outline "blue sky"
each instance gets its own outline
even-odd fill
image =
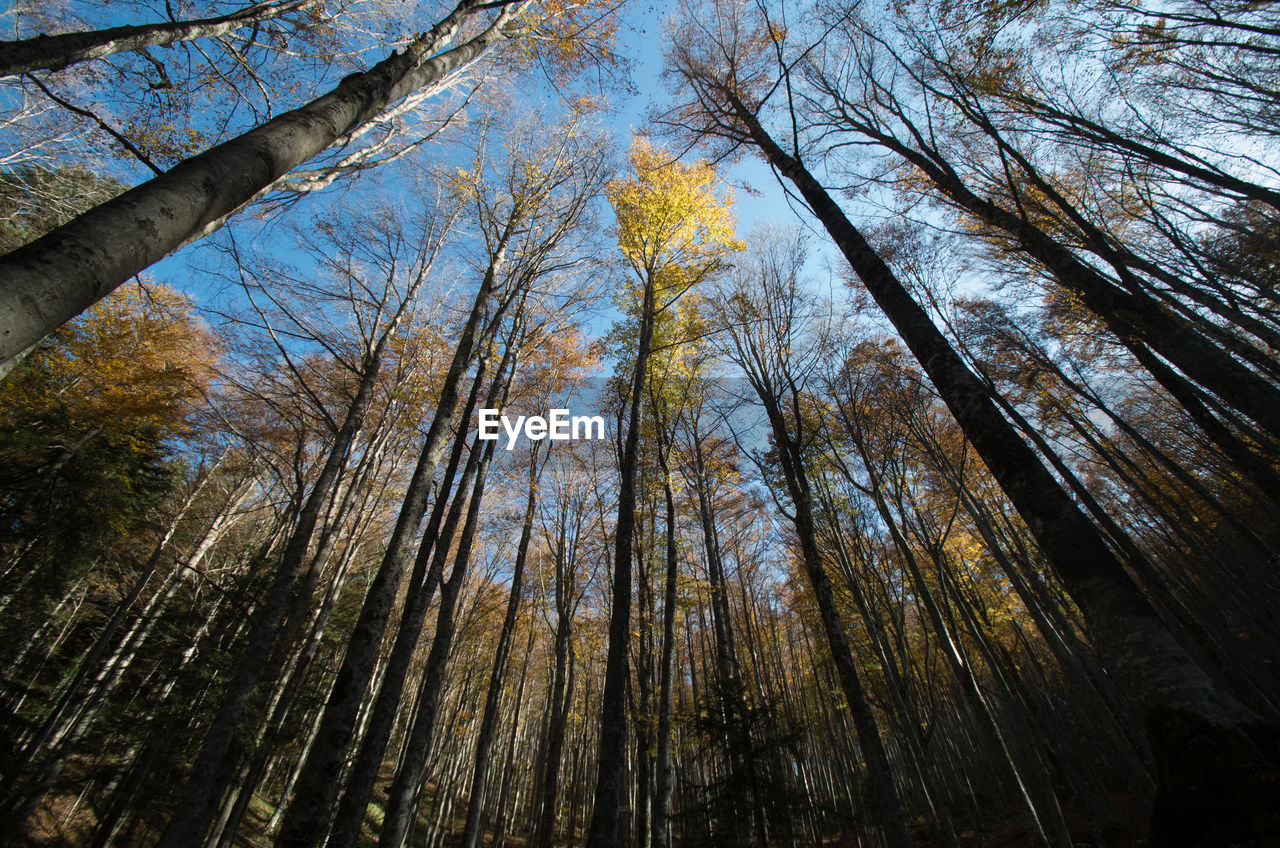
[[[646,117],[654,106],[661,106],[669,95],[661,76],[663,65],[661,33],[663,29],[661,14],[650,8],[641,15],[634,15],[631,23],[635,31],[623,43],[623,52],[634,62],[633,81],[639,93],[620,103],[618,114],[612,123],[620,143],[624,143],[631,132],[644,129]],[[736,191],[735,206],[740,234],[746,235],[757,221],[794,221],[794,216],[787,208],[787,199],[771,171],[759,158],[749,155],[742,158],[724,171],[725,180],[735,184],[749,186],[752,191]]]
[[[644,128],[647,115],[667,97],[667,90],[661,78],[663,13],[652,6],[635,6],[629,16],[628,26],[620,40],[622,52],[632,63],[632,78],[637,94],[617,96],[615,112],[607,120],[615,135],[619,150],[624,150],[633,132]],[[772,172],[760,159],[746,154],[725,169],[724,178],[735,186],[735,210],[740,236],[748,236],[756,224],[767,220],[813,227],[806,213],[797,216]],[[207,306],[215,293],[204,270],[218,260],[208,246],[196,244],[152,266],[148,275],[177,285]],[[265,237],[258,239],[256,247],[268,247],[277,258],[287,260],[296,255],[289,244],[288,225],[323,213],[328,201],[321,195],[304,198],[272,222]],[[839,283],[832,283],[829,268],[833,257],[825,238],[814,238],[811,243],[815,255],[809,266],[815,282],[826,296],[840,297]],[[588,323],[593,334],[604,333],[617,316],[611,308],[604,306]],[[236,227],[243,248],[251,240],[247,234],[258,229],[243,212]],[[356,192],[365,191],[375,183],[387,184],[387,179],[363,179],[355,187]],[[350,190],[340,185],[321,194],[333,195]],[[317,93],[327,90],[330,84],[320,82]],[[380,57],[370,53],[368,61],[371,65]],[[547,90],[542,97],[554,96]]]

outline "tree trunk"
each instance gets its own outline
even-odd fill
[[[936,161],[880,133],[872,137],[920,168],[949,199],[983,221],[1013,236],[1027,253],[1043,264],[1061,285],[1077,293],[1092,312],[1099,316],[1120,342],[1137,355],[1144,344],[1189,377],[1259,424],[1273,438],[1280,438],[1280,389],[1244,365],[1219,345],[1205,338],[1196,327],[1172,313],[1134,285],[1120,288],[1029,221],[972,192],[954,172],[939,166]],[[1152,374],[1175,397],[1184,393],[1177,388],[1182,378],[1170,369]],[[1205,431],[1216,440],[1218,433]],[[1247,470],[1253,458],[1242,467]]]
[[[476,474],[466,518],[449,580],[442,585],[436,629],[425,667],[418,705],[414,713],[400,766],[388,792],[382,831],[378,843],[379,848],[402,848],[416,818],[428,755],[434,736],[438,707],[443,687],[448,658],[455,630],[455,604],[469,567],[470,554],[477,530],[489,462],[497,441],[490,440],[475,448],[482,456]]]
[[[1159,795],[1153,820],[1152,845],[1190,844],[1175,841],[1197,835],[1252,830],[1256,838],[1280,840],[1280,824],[1269,810],[1280,809],[1280,772],[1274,732],[1231,694],[1215,684],[1170,633],[1098,533],[999,412],[983,388],[929,318],[808,170],[778,146],[746,106],[731,96],[736,114],[769,160],[797,188],[920,363],[972,443],[1030,529],[1091,626],[1097,642],[1129,696],[1140,706],[1157,766]]]
[[[561,758],[568,715],[569,701],[573,694],[574,660],[572,653],[572,619],[574,604],[567,584],[571,579],[571,570],[576,568],[576,558],[566,549],[564,527],[562,522],[554,554],[557,569],[555,595],[557,617],[553,648],[554,661],[550,693],[550,712],[541,766],[541,797],[537,799],[541,809],[529,842],[529,848],[551,848],[557,819],[557,808]],[[562,521],[567,522],[567,516],[562,516]]]
[[[834,593],[817,545],[810,490],[799,447],[789,431],[776,399],[765,386],[753,380],[768,416],[794,510],[793,520],[806,572],[818,607],[821,620],[866,766],[879,806],[879,817],[886,840],[892,848],[909,848],[913,843],[907,830],[905,814],[893,780],[893,774],[875,716],[867,699],[834,598]]]
[[[21,74],[40,69],[56,71],[77,63],[111,55],[116,53],[204,38],[213,38],[247,25],[278,17],[314,4],[319,0],[266,0],[224,15],[209,18],[114,27],[100,30],[72,32],[50,36],[44,34],[21,40],[0,42],[0,77]]]
[[[716,529],[709,479],[705,465],[702,437],[696,419],[692,426],[691,440],[693,444],[693,479],[707,560],[717,679],[726,728],[727,759],[729,764],[729,802],[735,810],[753,810],[755,844],[767,844],[766,814],[757,779],[757,765],[753,751],[748,706],[735,648],[723,561]],[[753,830],[751,821],[739,816],[734,825],[735,837],[743,846],[752,844]]]
[[[672,793],[671,732],[675,635],[674,631],[677,595],[678,564],[676,540],[676,516],[665,447],[659,444],[664,475],[663,484],[666,513],[666,566],[659,671],[659,693],[657,738],[656,781],[652,814],[652,848],[667,848],[670,844],[670,823],[668,817]]]
[[[458,486],[458,495],[450,498],[457,467],[466,448],[466,433],[483,379],[485,368],[482,359],[461,419],[464,423],[454,441],[454,446],[437,492],[431,517],[420,542],[399,624],[381,683],[369,711],[359,749],[347,778],[327,844],[331,848],[349,848],[357,843],[363,826],[366,811],[395,723],[413,657],[416,653],[428,609],[440,580],[453,538],[463,514],[466,488],[470,485],[479,463],[479,453],[472,451]],[[492,406],[506,364],[505,360],[486,402]]]
[[[381,563],[369,587],[322,720],[321,729],[299,777],[294,799],[285,817],[277,843],[280,848],[310,848],[318,843],[327,825],[329,808],[339,788],[332,777],[339,772],[355,729],[355,723],[372,675],[394,598],[398,592],[413,541],[424,514],[434,473],[453,425],[461,381],[469,365],[479,329],[498,270],[505,257],[505,241],[499,244],[481,283],[441,389],[439,402]]]
[[[484,805],[484,791],[502,692],[506,664],[516,627],[524,574],[537,504],[538,450],[542,443],[536,442],[530,462],[526,509],[519,538],[511,580],[511,588],[496,649],[473,761],[474,770],[468,802],[468,810],[462,838],[462,848],[477,848],[483,836],[481,822]]]
[[[646,279],[637,348],[630,389],[628,424],[620,464],[619,498],[615,531],[615,550],[608,643],[599,735],[597,780],[587,842],[588,848],[616,848],[619,844],[619,814],[622,802],[627,753],[626,697],[631,619],[632,550],[635,530],[635,505],[641,405],[652,338],[655,306],[654,283],[651,276]]]
[[[506,6],[492,24],[470,40],[440,55],[431,55],[450,41],[482,4],[478,0],[465,0],[402,53],[395,53],[368,71],[347,76],[332,92],[177,165],[170,170],[0,258],[0,377],[14,366],[15,357],[123,283],[249,201],[278,178],[379,115],[386,106],[439,79],[477,57],[503,38],[515,6]]]
[[[254,619],[246,645],[224,695],[223,704],[206,734],[204,742],[191,770],[181,799],[158,843],[158,848],[195,848],[200,845],[217,809],[219,780],[238,727],[254,692],[278,630],[290,606],[290,596],[307,553],[320,515],[347,461],[351,446],[360,428],[380,370],[381,356],[390,335],[389,331],[366,359],[357,391],[338,430],[323,467],[305,503],[283,552],[267,596]]]

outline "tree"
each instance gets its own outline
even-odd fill
[[[1129,577],[1122,562],[999,411],[983,387],[928,316],[804,164],[796,139],[788,153],[764,127],[762,116],[770,91],[766,71],[781,34],[773,25],[723,13],[704,24],[688,24],[670,58],[689,94],[686,107],[692,133],[735,146],[751,144],[796,188],[922,366],[981,457],[1026,522],[1090,624],[1128,694],[1141,706],[1153,752],[1160,764],[1161,794],[1153,822],[1156,838],[1167,841],[1191,822],[1205,834],[1218,828],[1250,828],[1260,838],[1275,831],[1267,813],[1268,781],[1256,775],[1274,773],[1278,765],[1272,729],[1222,686],[1217,685],[1176,640]],[[774,91],[790,92],[785,64]],[[1213,740],[1214,753],[1194,740]]]
[[[208,731],[174,815],[159,843],[170,848],[200,843],[213,818],[224,761],[258,681],[268,663],[269,652],[277,638],[291,646],[302,623],[301,615],[288,616],[291,593],[309,598],[315,586],[296,586],[315,536],[319,522],[351,454],[352,445],[364,423],[389,348],[410,317],[418,295],[430,275],[439,250],[453,223],[449,208],[427,208],[413,247],[406,244],[403,231],[386,214],[369,229],[383,232],[391,246],[381,258],[387,278],[381,282],[380,293],[358,311],[367,322],[361,347],[346,366],[356,381],[356,389],[339,422],[328,419],[334,437],[318,475],[298,513],[295,524],[283,548],[269,593],[260,607],[236,673],[226,691],[218,716]],[[379,293],[378,283],[361,279],[359,274],[338,272],[338,284],[347,290],[349,305],[357,307],[355,292],[370,289]],[[267,331],[292,369],[292,358],[268,320]],[[306,321],[288,313],[299,337],[311,328]],[[408,259],[408,280],[395,280],[397,268],[403,259]],[[318,580],[318,568],[311,572]]]
[[[642,135],[614,173],[611,133],[598,119],[608,70],[615,4],[564,0],[429,3],[280,0],[18,0],[9,38],[57,33],[44,65],[119,46],[118,51],[0,80],[9,97],[0,179],[0,247],[19,248],[119,194],[143,161],[161,172],[335,88],[371,109],[330,146],[249,194],[253,206],[186,257],[189,301],[148,280],[128,284],[32,347],[0,391],[0,841],[96,848],[119,845],[479,848],[486,844],[633,846],[1084,844],[1218,845],[1275,842],[1280,692],[1275,443],[1232,374],[1280,386],[1273,108],[1275,11],[1235,0],[1039,0],[1033,3],[696,2],[666,31],[672,104],[653,118],[670,149]],[[757,157],[820,237],[765,224],[738,240],[728,174],[754,195],[762,170],[727,168]],[[617,423],[569,442],[555,426],[479,439],[480,407],[517,415],[602,414]],[[412,80],[459,49],[472,57],[395,102],[373,102]],[[415,33],[452,9],[453,31],[432,50]],[[782,203],[752,202],[736,213],[779,219]]]
[[[627,405],[626,432],[620,435],[620,476],[606,678],[602,694],[598,776],[588,843],[595,848],[611,848],[619,843],[618,818],[626,754],[626,691],[632,579],[632,553],[641,410],[656,315],[672,306],[682,294],[722,268],[727,256],[739,246],[733,237],[728,199],[717,185],[713,168],[705,163],[683,165],[672,161],[665,152],[637,138],[628,154],[634,176],[610,183],[609,195],[618,219],[618,240],[620,249],[641,290],[632,307],[638,316],[634,359],[624,398]]]
[[[558,26],[574,27],[579,6],[550,7],[540,15],[522,3],[502,3],[497,13],[464,41],[451,47],[477,16],[482,16],[490,4],[464,0],[401,53],[397,52],[367,71],[350,75],[330,93],[181,163],[164,173],[0,260],[0,363],[8,363],[38,340],[133,275],[214,227],[299,165],[355,133],[399,101],[438,82],[507,39],[525,37],[543,39]]]
[[[59,71],[73,64],[103,57],[115,53],[168,45],[178,41],[215,37],[241,27],[259,24],[266,20],[302,10],[315,4],[318,0],[264,0],[229,13],[209,18],[140,25],[126,25],[98,31],[74,32],[57,35],[41,35],[16,41],[0,42],[0,76],[20,75],[35,70]]]
[[[1027,107],[1024,99],[988,95],[993,88],[1034,89],[1037,76],[1020,72],[1004,47],[991,58],[926,34],[928,23],[902,22],[905,34],[896,38],[860,15],[844,15],[830,34],[846,46],[806,61],[806,85],[797,94],[813,112],[813,122],[838,134],[866,139],[926,181],[945,203],[966,215],[966,226],[1025,259],[1096,317],[1194,416],[1206,433],[1274,500],[1280,493],[1274,470],[1277,389],[1274,365],[1258,344],[1274,345],[1273,321],[1241,307],[1194,255],[1182,207],[1189,204],[1218,205],[1221,194],[1259,195],[1221,170],[1147,145],[1115,143],[1120,134],[1101,132],[1095,123],[1085,162],[1048,158],[1040,150],[1060,151],[1063,121],[1078,129],[1065,113]],[[1166,172],[1208,196],[1166,200]],[[956,127],[944,137],[924,127]],[[1239,413],[1254,423],[1229,424]],[[1117,145],[1125,158],[1110,163]],[[1045,59],[1026,54],[1028,65]],[[1142,188],[1130,187],[1139,174]],[[1118,199],[1096,201],[1098,194]]]
[[[484,271],[445,382],[440,401],[377,580],[366,597],[359,624],[345,655],[341,694],[326,705],[321,744],[310,752],[280,838],[302,846],[316,840],[327,825],[327,807],[340,788],[330,779],[354,736],[356,714],[373,674],[375,654],[410,557],[415,534],[425,514],[430,485],[457,416],[456,445],[464,441],[470,422],[456,414],[461,382],[475,358],[497,334],[509,312],[518,316],[531,288],[574,263],[573,244],[604,175],[602,151],[589,151],[590,137],[570,125],[554,145],[544,145],[540,137],[518,144],[493,166],[481,156],[475,169],[454,174],[454,193],[472,210],[482,239]],[[408,664],[413,656],[434,585],[428,568],[443,569],[448,539],[438,550],[439,564],[433,563],[432,552],[443,506],[439,491],[428,534],[420,540],[411,576],[411,595],[394,645],[390,677],[385,677],[374,704],[371,727],[361,745],[355,772],[342,800],[342,839],[354,841],[396,717]]]
[[[51,169],[37,164],[15,168],[0,178],[0,249],[8,252],[67,222],[94,205],[109,199],[125,188],[114,180],[100,178],[82,167]]]
[[[797,277],[804,255],[795,243],[770,242],[767,234],[757,233],[757,250],[750,265],[743,269],[723,298],[720,321],[728,337],[727,354],[742,369],[766,413],[775,454],[784,479],[805,571],[819,610],[821,622],[867,765],[886,841],[899,848],[913,844],[876,719],[857,668],[817,542],[816,504],[804,454],[806,443],[814,439],[808,423],[814,413],[804,408],[803,395],[810,369],[820,356],[821,340],[809,336],[807,325],[815,320],[801,309],[802,295]]]
[[[177,440],[188,432],[200,394],[212,378],[214,344],[181,295],[166,286],[151,284],[130,288],[68,327],[28,357],[4,388],[5,480],[3,484],[4,545],[10,579],[17,574],[16,564],[27,561],[26,583],[39,573],[53,594],[73,572],[64,556],[94,544],[111,547],[110,539],[137,527],[170,484],[165,466],[175,452]],[[85,496],[115,479],[114,498],[85,501]]]
[[[120,292],[59,332],[28,357],[3,387],[4,413],[0,425],[0,451],[7,472],[0,486],[5,606],[22,597],[33,612],[49,609],[47,599],[64,597],[74,581],[120,581],[120,603],[77,668],[72,666],[66,683],[6,769],[4,781],[6,820],[20,824],[60,772],[66,753],[46,750],[78,722],[85,687],[126,614],[157,568],[163,543],[139,564],[132,549],[166,510],[164,500],[181,481],[180,441],[195,434],[198,408],[212,381],[216,349],[208,330],[193,316],[188,301],[166,286],[151,284]],[[118,578],[102,562],[104,556],[126,565]],[[167,533],[171,534],[186,508],[180,508]],[[36,777],[25,773],[28,766],[39,760]]]

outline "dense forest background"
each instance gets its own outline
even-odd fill
[[[1280,846],[1280,7],[1263,0],[693,0],[671,7],[600,0],[15,0],[5,10],[0,69],[0,845],[331,848],[784,846]],[[529,416],[559,406],[609,421],[605,440],[478,439],[479,408]]]

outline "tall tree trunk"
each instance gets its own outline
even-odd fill
[[[328,848],[351,848],[360,837],[368,804],[394,727],[405,685],[424,625],[426,614],[440,580],[458,524],[462,520],[466,490],[478,468],[479,456],[474,450],[469,458],[455,496],[449,498],[457,468],[466,447],[466,435],[486,369],[482,360],[478,368],[449,460],[438,489],[430,520],[419,544],[399,625],[381,684],[369,712],[359,748],[338,804],[332,831],[327,842]],[[487,405],[492,406],[496,401],[507,363],[505,357],[487,397]]]
[[[0,842],[6,842],[16,827],[26,821],[62,772],[67,756],[98,713],[89,708],[88,699],[105,694],[100,688],[110,669],[98,666],[128,613],[154,574],[164,552],[182,520],[226,454],[225,449],[193,489],[157,543],[130,591],[122,600],[80,664],[77,672],[52,709],[13,764],[0,794],[7,796],[5,824],[0,825]],[[37,779],[20,793],[12,790],[23,769],[32,762],[47,741],[53,753],[42,766]]]
[[[624,792],[630,794],[630,803],[624,807],[631,812],[630,827],[620,819],[620,839],[638,848],[650,845],[654,776],[654,760],[656,745],[653,703],[654,639],[655,604],[650,575],[650,564],[645,544],[651,539],[656,539],[656,509],[646,510],[642,503],[637,520],[641,530],[636,534],[633,549],[637,611],[636,631],[639,636],[629,659],[635,659],[634,671],[629,682],[629,705],[635,746],[632,758],[634,776]],[[643,521],[647,518],[652,522],[647,533],[643,532]]]
[[[268,679],[279,680],[262,712],[261,724],[255,731],[251,752],[234,775],[226,773],[223,780],[232,787],[231,798],[224,802],[224,813],[217,827],[223,832],[216,846],[226,848],[233,843],[239,826],[259,782],[267,771],[273,752],[268,740],[285,730],[293,699],[301,688],[311,663],[317,653],[335,602],[346,582],[347,571],[356,553],[355,545],[349,545],[340,557],[316,611],[312,615],[313,595],[321,573],[335,547],[339,534],[348,531],[357,536],[364,515],[357,515],[354,529],[345,525],[348,514],[355,510],[358,495],[377,467],[382,448],[370,446],[364,451],[356,478],[348,486],[326,518],[324,531],[320,535],[306,575],[295,595],[293,606],[282,628],[282,634],[269,667]],[[295,647],[295,634],[308,622],[310,627],[301,645]]]
[[[736,95],[724,95],[766,158],[797,188],[919,362],[971,442],[1030,529],[1091,626],[1098,644],[1128,694],[1141,708],[1157,766],[1159,795],[1153,819],[1152,845],[1175,845],[1192,834],[1254,832],[1255,838],[1280,840],[1280,825],[1271,812],[1280,806],[1280,762],[1275,733],[1233,695],[1215,683],[1176,641],[1096,530],[999,412],[979,382],[910,294],[801,162],[783,151]]]
[[[553,555],[556,565],[555,601],[557,616],[553,648],[554,660],[550,693],[550,712],[541,762],[541,796],[537,801],[540,807],[534,829],[529,841],[529,848],[551,848],[557,820],[561,756],[574,680],[574,659],[572,649],[572,625],[574,604],[568,584],[576,567],[576,546],[571,550],[566,547],[565,526],[569,518],[562,513],[556,545]]]
[[[503,687],[506,663],[515,632],[523,585],[524,574],[536,511],[540,442],[535,442],[530,461],[527,502],[511,578],[511,588],[496,649],[473,761],[474,769],[468,801],[468,810],[462,838],[462,848],[477,848],[483,836],[481,822],[484,806],[484,791]]]
[[[892,848],[908,848],[913,844],[906,827],[906,820],[901,801],[893,780],[893,773],[877,722],[861,681],[835,601],[833,589],[818,550],[811,492],[799,447],[788,427],[773,391],[762,382],[763,374],[751,378],[765,407],[794,509],[792,519],[800,546],[806,573],[817,604],[823,628],[855,728],[873,790],[877,797],[881,822],[886,840]]]
[[[39,69],[57,71],[76,63],[104,57],[116,53],[204,38],[214,38],[244,26],[275,18],[313,5],[319,0],[265,0],[226,14],[208,18],[114,27],[100,30],[72,32],[50,36],[44,34],[20,40],[0,42],[0,77],[21,74]]]
[[[1129,284],[1121,288],[1029,220],[973,192],[935,150],[916,151],[884,131],[859,125],[857,129],[922,170],[941,192],[972,215],[1010,235],[1064,287],[1078,294],[1089,309],[1099,316],[1122,344],[1137,353],[1144,345],[1195,381],[1259,424],[1273,438],[1280,438],[1280,389],[1230,354],[1219,344],[1204,337],[1199,328],[1165,308],[1142,289],[1130,270],[1119,262],[1118,273]],[[1170,369],[1152,375],[1175,396],[1182,393],[1177,388],[1183,378]],[[1053,189],[1041,180],[1038,187],[1053,195]],[[771,139],[769,143],[785,157],[790,158]],[[1005,151],[1014,156],[1016,152],[1006,146]],[[1271,461],[1275,455],[1263,453]]]
[[[735,836],[742,845],[752,844],[754,820],[754,842],[762,845],[767,843],[765,802],[760,793],[757,777],[757,765],[753,752],[748,706],[735,648],[725,575],[701,433],[696,419],[692,425],[693,467],[692,474],[707,561],[717,679],[726,728],[727,757],[729,764],[729,802],[734,809],[752,811],[749,822],[745,816],[734,817]]]
[[[506,6],[492,24],[465,43],[434,56],[485,3],[465,0],[402,53],[395,53],[368,71],[347,76],[332,92],[190,159],[36,240],[0,258],[0,376],[9,371],[20,354],[117,287],[236,210],[289,171],[378,116],[386,107],[458,69],[507,37],[507,27],[518,5]]]
[[[514,766],[517,739],[524,702],[524,692],[528,677],[529,660],[534,640],[534,632],[531,630],[522,661],[520,680],[515,695],[512,723],[512,732],[508,742],[497,801],[498,816],[494,824],[494,836],[491,844],[495,846],[506,846],[506,832],[508,825],[507,800],[512,781],[512,777],[516,770]],[[513,810],[518,807],[518,794],[511,806]]]
[[[962,843],[956,831],[946,794],[933,773],[933,759],[926,754],[927,743],[917,711],[911,704],[901,670],[888,642],[882,620],[868,598],[861,579],[854,566],[856,553],[851,553],[845,543],[844,532],[838,523],[837,512],[825,501],[823,506],[837,559],[845,574],[845,581],[880,661],[885,678],[885,684],[907,743],[907,748],[917,761],[919,778],[934,818],[948,845],[958,848]],[[822,499],[827,500],[825,488]]]
[[[447,663],[455,629],[455,604],[469,568],[470,555],[478,526],[488,467],[497,440],[487,440],[482,448],[478,444],[475,449],[482,456],[477,469],[466,518],[450,578],[441,585],[439,609],[435,633],[424,671],[418,704],[411,721],[411,726],[399,767],[388,792],[382,831],[378,841],[379,848],[402,848],[416,818],[428,756],[433,741],[439,703],[443,688]]]
[[[382,355],[391,334],[390,328],[366,358],[357,391],[338,430],[320,473],[309,494],[283,552],[268,593],[254,619],[246,645],[237,662],[236,669],[223,697],[222,705],[207,733],[200,751],[193,765],[180,801],[158,843],[158,848],[197,848],[216,813],[221,774],[237,730],[253,695],[278,630],[289,608],[291,593],[307,554],[319,517],[347,461],[351,446],[363,423],[365,411],[371,399],[380,369]]]
[[[319,843],[327,826],[329,808],[339,789],[333,778],[341,768],[354,732],[357,717],[373,672],[392,604],[400,586],[411,548],[424,514],[434,474],[453,426],[461,382],[470,362],[480,326],[512,232],[509,226],[494,253],[480,286],[441,389],[439,401],[382,560],[371,582],[337,675],[337,681],[326,705],[318,737],[308,755],[277,841],[278,848],[309,848]]]
[[[670,841],[669,809],[672,795],[671,734],[675,637],[675,620],[677,596],[678,564],[676,538],[676,515],[668,465],[668,448],[659,436],[659,449],[663,474],[663,491],[666,511],[665,578],[662,620],[662,638],[659,663],[659,693],[657,733],[656,780],[652,813],[652,848],[668,848]]]
[[[632,558],[635,529],[635,506],[641,406],[652,338],[655,306],[654,282],[651,275],[646,278],[636,356],[631,381],[627,430],[620,460],[619,498],[615,531],[615,550],[608,643],[599,735],[597,779],[587,842],[588,848],[616,848],[619,844],[619,814],[623,797],[627,750],[626,696],[631,619]]]

